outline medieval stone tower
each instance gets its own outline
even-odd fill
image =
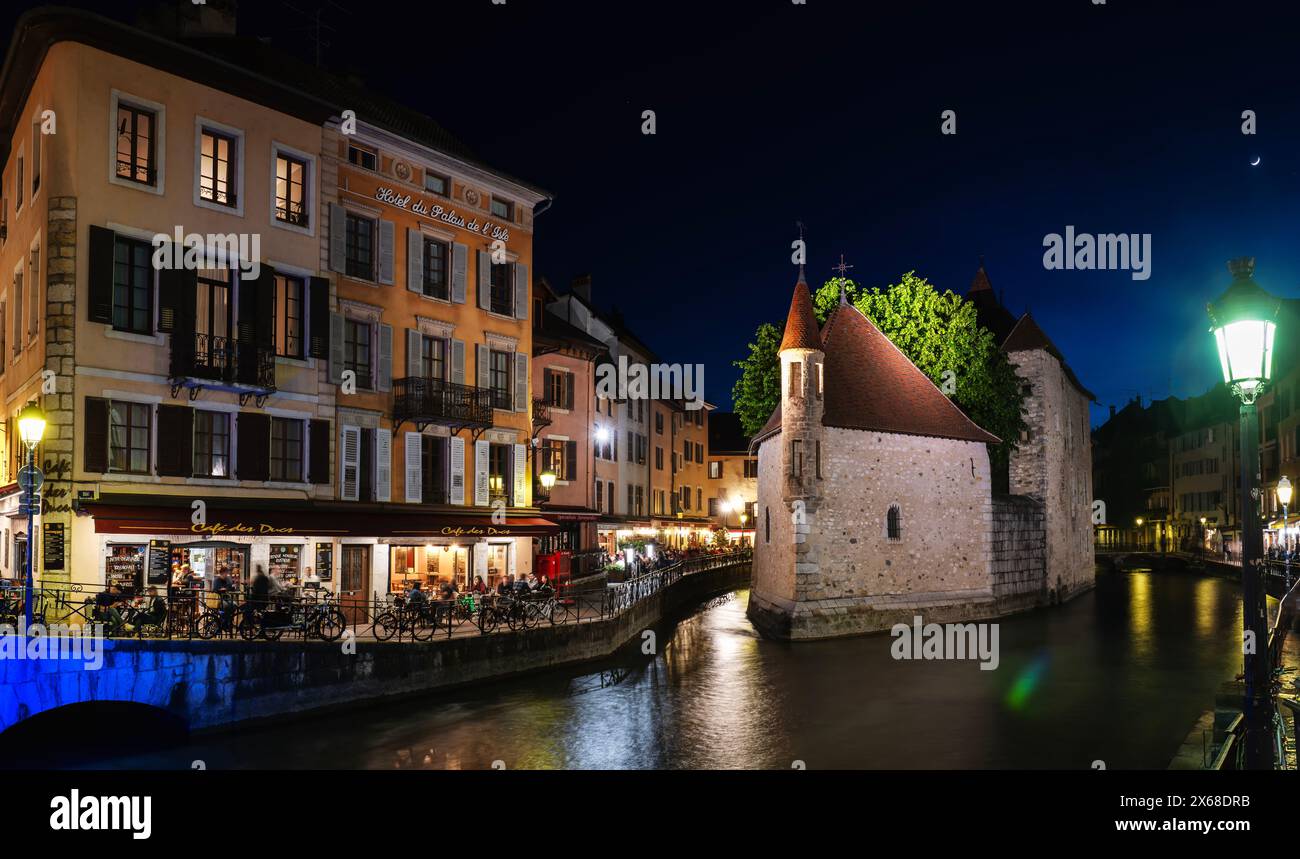
[[[784,336],[779,351],[782,384],[781,403],[783,437],[782,458],[784,515],[789,515],[793,533],[796,593],[816,581],[819,572],[817,544],[809,539],[821,501],[821,462],[823,403],[823,371],[824,355],[810,293],[801,270],[793,297]]]

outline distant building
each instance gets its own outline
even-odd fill
[[[738,414],[731,412],[715,412],[709,415],[709,431],[707,457],[708,477],[708,515],[718,524],[726,528],[729,539],[735,542],[751,544],[757,519],[756,512],[758,460],[748,451],[749,439],[745,434]]]

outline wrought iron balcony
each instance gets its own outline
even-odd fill
[[[532,421],[535,426],[544,426],[548,425],[552,422],[550,412],[551,403],[547,400],[543,398],[533,398]]]
[[[232,391],[241,394],[241,402],[251,396],[261,401],[276,390],[275,369],[275,356],[273,351],[248,343],[240,343],[235,338],[199,333],[187,335],[176,333],[171,335],[170,374],[174,397],[183,388],[189,389],[191,399],[195,399],[202,388]]]
[[[412,421],[420,431],[429,424],[440,424],[458,428],[467,427],[491,427],[493,420],[493,390],[449,382],[439,379],[419,377],[393,379],[394,410],[393,419],[397,426],[406,421]]]

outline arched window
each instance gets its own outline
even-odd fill
[[[901,541],[901,511],[899,505],[895,504],[890,506],[887,512],[886,525],[886,535],[889,540],[894,541]]]

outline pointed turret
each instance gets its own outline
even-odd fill
[[[823,375],[824,351],[810,292],[801,270],[794,291],[779,352],[782,376],[780,418],[783,436],[783,468],[785,476],[784,499],[789,502],[803,500],[806,509],[816,509],[820,493],[819,478],[823,407]]]

